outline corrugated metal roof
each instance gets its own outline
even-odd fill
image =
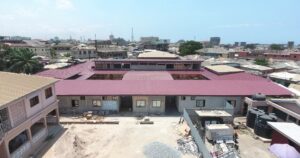
[[[43,77],[29,75],[12,73],[6,72],[0,72],[0,107],[8,103],[26,95],[39,89],[42,87],[49,85],[56,82],[57,81],[56,79]]]
[[[286,89],[281,87],[274,83],[270,81],[258,81],[226,80],[103,80],[99,81],[95,80],[60,80],[56,85],[57,95],[91,95],[89,96],[106,95],[183,95],[206,96],[250,96],[257,93],[262,93],[269,96],[289,96],[293,94]]]
[[[215,65],[213,66],[206,66],[206,68],[210,70],[219,74],[225,74],[230,73],[243,72],[243,70],[236,68],[226,65]]]

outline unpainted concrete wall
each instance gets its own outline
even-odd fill
[[[80,100],[80,96],[58,96],[59,104],[59,108],[61,113],[68,113],[72,112],[72,100],[79,100],[79,106],[75,108],[75,111],[78,112],[82,112],[94,110],[106,110],[119,111],[120,101],[119,97],[118,96],[117,100],[104,100],[103,101],[102,96],[85,96],[85,100]],[[101,106],[94,106],[93,104],[93,100],[100,100],[101,102]]]
[[[132,97],[133,101],[133,112],[144,113],[164,113],[165,111],[165,96],[134,96]],[[137,101],[139,100],[145,100],[146,104],[144,107],[137,107]],[[161,101],[161,106],[159,107],[153,107],[153,101]]]
[[[244,102],[242,97],[219,97],[201,96],[197,96],[196,95],[195,100],[191,100],[191,96],[185,96],[185,101],[184,99],[183,101],[181,96],[178,96],[177,99],[177,103],[178,111],[182,113],[184,108],[191,109],[196,109],[196,100],[205,100],[205,107],[201,108],[202,109],[222,108],[224,108],[227,100],[236,100],[236,107],[234,107],[234,114],[237,114],[241,112],[243,103]]]

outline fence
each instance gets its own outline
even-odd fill
[[[202,157],[207,158],[212,158],[212,157],[204,143],[203,139],[202,139],[200,134],[198,130],[195,126],[190,117],[189,114],[186,109],[184,109],[183,116],[185,120],[190,128],[191,132],[191,136],[192,135],[194,139],[196,144],[197,144],[198,148],[202,155]]]

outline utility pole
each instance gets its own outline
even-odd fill
[[[98,50],[97,52],[98,48],[97,50],[97,44],[96,33],[95,36],[95,50],[97,54],[97,58],[98,56]]]
[[[134,42],[134,38],[133,29],[132,27],[131,36],[131,42]]]

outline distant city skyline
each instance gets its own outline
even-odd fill
[[[248,43],[262,43],[264,44],[277,43],[287,44],[288,41],[295,41],[296,45],[300,43],[300,15],[297,10],[300,5],[300,0],[266,0],[262,2],[258,0],[246,0],[242,3],[238,0],[228,0],[224,1],[216,0],[188,0],[184,1],[176,0],[154,0],[150,1],[130,0],[123,1],[113,0],[108,1],[100,0],[32,0],[26,1],[18,0],[12,1],[0,1],[0,35],[9,36],[26,36],[41,39],[48,39],[56,37],[80,39],[80,37],[87,39],[94,39],[94,35],[97,34],[97,39],[108,39],[111,33],[116,37],[121,37],[127,40],[131,40],[131,33],[133,28],[135,40],[139,40],[140,36],[155,36],[175,42],[181,39],[188,40],[195,40],[199,41],[208,40],[212,37],[221,37],[221,43],[231,43],[244,41]]]

